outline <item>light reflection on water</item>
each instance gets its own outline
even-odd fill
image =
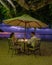
[[[36,36],[42,39],[48,39],[52,40],[52,34],[46,34],[48,35],[44,34],[40,34],[36,33]],[[6,38],[10,37],[11,32],[0,32],[0,37],[8,37]],[[18,38],[24,38],[25,37],[25,33],[15,33],[15,36]],[[26,38],[30,38],[30,34],[28,33],[26,33]]]

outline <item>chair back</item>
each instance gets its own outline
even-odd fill
[[[40,40],[37,40],[35,44],[35,48],[40,48]]]
[[[13,46],[13,44],[11,38],[8,38],[8,42],[9,48],[10,50]]]

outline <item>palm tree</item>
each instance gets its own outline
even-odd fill
[[[8,6],[1,0],[0,0],[0,4],[1,3],[3,7],[5,7],[7,11],[7,15],[11,17],[12,17],[10,13],[10,10]]]
[[[8,6],[1,0],[0,1],[0,3],[8,10],[9,10]]]
[[[16,15],[16,7],[11,0],[7,0],[11,5],[13,8]]]
[[[38,9],[39,9],[43,7],[51,2],[52,2],[51,0],[13,0],[16,1],[17,5],[18,3],[19,5],[27,10],[31,10],[36,11]],[[15,13],[16,15],[16,7],[13,2],[12,0],[7,0],[10,5],[12,6]],[[0,0],[0,2],[9,12],[10,10],[6,4],[5,5],[4,1]]]
[[[16,0],[20,6],[28,10],[30,9],[34,11],[36,11],[36,10],[41,8],[52,2],[51,0]]]

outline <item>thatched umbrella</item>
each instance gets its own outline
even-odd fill
[[[25,27],[26,25],[26,28],[32,27],[37,28],[37,27],[40,28],[44,27],[42,28],[47,27],[48,27],[48,25],[39,20],[36,19],[26,14],[23,15],[19,17],[13,18],[6,20],[3,21],[5,24],[15,26],[20,26]]]

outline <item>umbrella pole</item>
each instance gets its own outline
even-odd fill
[[[34,28],[34,31],[36,35],[36,28]]]
[[[27,23],[25,21],[25,32],[24,39],[25,42],[26,37],[26,27]],[[24,42],[24,54],[26,50],[25,49],[25,44],[27,43]]]

